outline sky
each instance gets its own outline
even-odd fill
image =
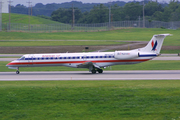
[[[37,3],[41,3],[45,4],[52,3],[58,3],[71,2],[72,0],[7,0],[9,1],[13,1],[12,4],[13,5],[22,4],[26,6],[28,6],[28,3],[26,2],[33,2],[31,3],[33,6]],[[127,1],[125,2],[130,1],[134,1],[132,0],[73,0],[75,1],[80,1],[84,3],[106,3],[112,1]],[[157,0],[162,2],[163,1],[167,2],[171,0]],[[141,0],[135,0],[138,1],[143,1]]]

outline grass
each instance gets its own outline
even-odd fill
[[[30,120],[34,119],[43,120],[55,119],[68,120],[85,120],[115,120],[119,119],[124,120],[164,120],[180,119],[180,81],[173,80],[175,81],[32,81],[0,82],[0,102],[0,118],[3,120],[12,120],[16,119],[23,120]]]
[[[179,41],[180,36],[179,31],[180,33],[180,29],[178,30],[163,29],[157,28],[151,28],[153,29],[147,28],[143,29],[139,28],[128,28],[130,29],[125,29],[109,31],[99,32],[69,32],[49,33],[33,33],[13,32],[0,32],[0,46],[47,46],[68,45],[108,45],[121,44],[126,41],[149,41],[155,33],[156,34],[169,33],[173,34],[173,36],[167,37],[164,42],[163,46],[179,46],[180,44],[180,39]],[[171,50],[165,50],[161,52],[163,53],[180,53],[179,49],[175,49]],[[35,40],[65,40],[63,41],[33,41]],[[65,41],[67,40],[83,40],[81,41]],[[93,41],[82,41],[84,40],[95,40]],[[5,40],[15,40],[13,41],[3,41]],[[24,40],[31,40],[29,41],[22,41]],[[106,41],[100,41],[102,40],[108,40]],[[99,41],[94,41],[96,40],[101,40]],[[119,40],[120,40],[120,42],[116,42]]]
[[[14,32],[0,32],[0,40],[114,40],[133,41],[149,41],[155,33],[156,34],[169,33],[173,34],[173,36],[165,38],[164,45],[167,46],[178,46],[180,43],[179,39],[180,37],[180,33],[179,35],[180,30],[161,29],[159,28],[143,28],[145,29],[137,28],[128,28],[130,29],[125,29],[109,31],[97,32],[68,32],[50,33],[32,33]]]
[[[157,34],[170,33],[174,35],[171,37],[166,38],[165,42],[164,43],[165,46],[179,46],[180,44],[180,39],[179,41],[180,36],[179,31],[180,33],[180,29],[176,30],[167,29],[155,28],[127,28],[123,29],[117,30],[98,32],[66,32],[46,33],[33,33],[13,32],[0,32],[0,40],[111,40],[138,41],[149,41],[152,37],[155,34]],[[29,22],[29,16],[20,14],[11,14],[11,23],[21,23],[28,24]],[[57,22],[41,18],[33,16],[30,17],[31,24],[63,24],[58,22]],[[3,25],[6,25],[9,21],[9,14],[4,14],[6,13],[2,14],[2,21]],[[1,47],[2,46],[7,43],[1,43]],[[35,44],[28,44],[33,46]],[[12,42],[10,42],[6,44],[10,44]],[[82,45],[85,43],[81,43]],[[23,43],[18,42],[21,44]]]
[[[144,62],[139,64],[129,65],[117,65],[109,67],[103,70],[180,70],[180,61],[157,61],[153,60],[153,61]],[[88,71],[88,69],[69,68],[69,67],[58,66],[56,67],[34,67],[20,68],[20,71],[81,71],[85,70],[83,71]],[[8,69],[6,66],[7,62],[8,63],[10,62],[1,61],[0,64],[0,72],[5,72],[14,71],[16,70]]]
[[[16,23],[29,24],[29,17],[28,15],[20,14],[11,13],[11,23]],[[30,23],[33,24],[61,24],[61,23],[46,19],[34,16],[31,16],[30,19]],[[3,13],[2,16],[2,23],[5,24],[9,23],[9,14],[5,13]]]
[[[125,44],[125,42],[121,42],[109,41],[94,41],[96,40],[89,41],[85,41],[81,40],[83,41],[0,41],[0,46],[5,47],[10,47],[10,46],[14,47],[17,46],[15,47],[20,46],[59,46],[64,45],[62,46],[67,45],[89,45],[87,46],[94,45],[112,45],[121,44]]]
[[[67,45],[107,45],[118,44],[122,44],[122,41],[149,41],[152,37],[152,35],[157,34],[165,33],[169,33],[173,34],[173,36],[167,37],[164,42],[163,46],[179,46],[180,44],[180,33],[179,35],[180,30],[158,29],[160,28],[152,29],[151,29],[129,28],[131,29],[124,29],[111,31],[97,32],[72,32],[52,33],[31,33],[11,32],[0,32],[0,42],[0,46],[48,46]],[[171,50],[165,50],[161,52],[163,53],[180,53],[179,49],[175,49]],[[65,40],[63,41],[33,41],[35,40]],[[83,40],[81,41],[65,41],[67,40]],[[1,41],[2,40],[15,40],[13,41]],[[93,41],[82,41],[84,40],[95,40]],[[24,40],[31,40],[29,41],[22,41]],[[108,40],[106,41],[100,41],[102,40]],[[94,41],[96,40],[101,40],[99,41]],[[116,42],[119,40],[120,40],[120,42]]]
[[[62,29],[62,26],[66,25],[65,24],[50,20],[51,19],[46,19],[34,16],[30,16],[30,18],[28,15],[22,14],[16,14],[12,13],[11,16],[11,30],[14,31],[12,30],[18,31],[16,30],[23,31],[29,31],[30,28],[31,30],[31,32],[35,32],[40,30],[44,31],[44,29],[48,29],[47,28],[51,30],[52,28],[53,30],[58,29],[56,30]],[[7,31],[5,30],[9,29],[9,14],[3,13],[2,16],[2,30]],[[65,27],[71,28],[70,24]],[[57,26],[61,26],[61,27],[57,27]],[[29,25],[30,23],[30,27]]]
[[[176,54],[180,53],[180,50],[178,49],[173,49],[169,50],[161,50],[161,53],[164,54]]]

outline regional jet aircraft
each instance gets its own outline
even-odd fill
[[[100,52],[80,53],[67,53],[47,54],[28,54],[24,55],[19,59],[13,61],[5,65],[11,69],[17,69],[16,74],[20,74],[19,69],[21,67],[33,67],[54,66],[64,66],[76,68],[87,68],[91,72],[94,74],[97,72],[99,73],[103,73],[103,68],[114,65],[133,64],[144,62],[152,59],[160,54],[160,51],[164,40],[166,36],[168,36],[171,34],[161,34],[157,35],[154,35],[150,41],[145,47],[137,49],[125,51],[105,52]]]

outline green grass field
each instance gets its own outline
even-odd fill
[[[152,60],[154,61],[149,61],[138,64],[130,65],[119,65],[108,67],[105,69],[103,70],[180,70],[180,61],[158,61]],[[59,66],[55,67],[34,67],[20,68],[20,71],[50,71],[87,71],[88,73],[88,69],[71,68],[67,67]],[[0,61],[0,72],[7,72],[14,71],[16,70],[9,69],[5,66],[10,62],[6,62]]]
[[[126,44],[126,42],[122,42],[110,41],[102,41],[104,42],[100,41],[93,40],[91,41],[85,41],[81,40],[83,41],[0,41],[0,46],[5,47],[10,47],[10,46],[14,47],[17,46],[15,47],[20,46],[55,46],[70,45],[85,45],[89,46],[94,45],[111,45],[122,44]]]
[[[179,31],[180,33],[180,30],[161,29],[159,28],[152,28],[146,29],[148,28],[143,29],[139,28],[128,28],[130,29],[125,29],[109,31],[97,32],[67,32],[49,33],[32,33],[14,32],[0,32],[0,40],[114,40],[133,41],[149,41],[152,37],[155,34],[157,34],[170,33],[174,35],[170,37],[165,38],[164,45],[167,46],[176,46],[180,45],[180,39],[179,41],[180,36]]]
[[[180,120],[180,81],[172,80],[174,81],[170,81],[164,80],[166,81],[23,81],[9,82],[5,81],[0,83],[0,116],[1,120],[30,120],[34,119],[43,120],[50,120],[54,119],[65,120],[128,120]]]
[[[97,32],[71,32],[51,33],[32,33],[12,32],[0,32],[0,46],[48,46],[67,45],[105,45],[122,44],[122,42],[117,42],[113,40],[128,41],[149,41],[152,37],[155,34],[170,33],[174,35],[172,36],[168,36],[165,40],[163,46],[179,46],[180,44],[180,33],[179,35],[180,30],[158,29],[160,28],[152,29],[151,29],[129,28],[131,29],[124,29],[111,31]],[[163,53],[180,53],[179,49],[173,49],[171,50],[167,50],[161,52]],[[30,41],[32,40],[66,40],[64,41]],[[82,41],[85,40],[108,40],[106,41],[92,41],[94,42],[88,41]],[[20,41],[1,41],[3,40],[22,40]],[[65,41],[67,40],[83,40],[81,41]],[[22,41],[24,40],[31,40],[29,41]]]
[[[29,16],[24,14],[19,14],[11,13],[11,23],[18,23],[29,24]],[[31,16],[30,19],[30,23],[33,24],[61,24],[61,23],[46,19],[34,16]],[[3,13],[2,16],[2,24],[6,24],[9,23],[9,14],[5,13]]]
[[[17,30],[21,31],[21,30],[25,31],[29,31],[29,24],[31,24],[31,28],[33,31],[34,33],[34,30],[40,29],[43,30],[41,29],[46,29],[47,27],[52,28],[57,28],[56,26],[62,25],[61,26],[65,25],[62,23],[58,23],[60,22],[53,21],[49,19],[46,19],[34,16],[30,16],[30,17],[27,15],[23,14],[19,14],[11,13],[11,30]],[[5,13],[3,13],[2,16],[2,30],[6,31],[7,30],[9,26],[8,27],[9,21],[9,14]],[[72,28],[70,27],[72,26],[68,25],[69,28]],[[55,26],[53,25],[56,24]]]

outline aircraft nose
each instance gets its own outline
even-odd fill
[[[15,61],[12,61],[5,66],[10,67],[12,67],[17,66],[15,65],[19,62],[17,60],[13,60]]]
[[[12,63],[11,62],[6,65],[8,67],[12,66]]]

